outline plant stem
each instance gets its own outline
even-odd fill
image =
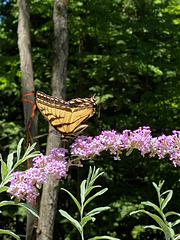
[[[82,203],[81,207],[80,218],[81,222],[82,230],[81,236],[82,240],[84,240],[84,233],[82,223],[83,225],[82,221],[83,217],[83,208],[84,210],[83,205]]]

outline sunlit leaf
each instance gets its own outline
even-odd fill
[[[2,180],[3,182],[7,174],[7,166],[5,162],[4,162],[2,158],[0,158],[1,164],[1,174]]]
[[[9,235],[13,237],[18,240],[20,240],[20,237],[10,230],[8,230],[0,229],[0,235],[7,234],[5,235]]]
[[[63,188],[60,189],[68,193],[72,199],[75,203],[78,208],[79,212],[81,212],[81,206],[77,199],[72,195],[74,194],[72,194],[67,190]]]
[[[72,223],[77,229],[80,233],[81,235],[82,231],[82,227],[77,220],[71,217],[67,212],[63,210],[59,210],[60,214]]]
[[[10,172],[11,168],[12,168],[14,155],[15,152],[13,152],[9,154],[7,158],[7,172]]]

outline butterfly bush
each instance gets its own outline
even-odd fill
[[[180,131],[176,131],[174,130],[172,135],[166,136],[167,135],[162,135],[158,137],[152,137],[150,128],[149,126],[145,126],[133,131],[129,130],[124,130],[121,134],[117,134],[115,130],[107,131],[103,131],[100,135],[93,138],[91,137],[79,136],[71,146],[71,154],[78,157],[82,159],[87,159],[91,158],[95,155],[99,155],[101,151],[105,151],[109,150],[111,155],[113,153],[115,161],[120,159],[119,154],[124,150],[126,150],[128,156],[134,149],[138,149],[143,157],[148,153],[150,158],[156,156],[160,159],[164,158],[167,154],[172,162],[173,162],[174,166],[180,166]]]
[[[33,159],[33,167],[27,170],[25,173],[21,172],[15,172],[11,180],[10,186],[8,190],[14,197],[31,202],[39,195],[39,189],[43,183],[46,183],[48,175],[52,175],[56,179],[61,179],[66,177],[68,167],[73,166],[82,167],[80,160],[87,160],[101,153],[103,151],[109,151],[115,160],[120,160],[120,153],[125,149],[128,156],[134,149],[138,149],[143,157],[147,154],[151,157],[157,156],[160,160],[161,159],[168,155],[170,160],[172,161],[175,167],[180,165],[180,131],[176,131],[174,130],[172,135],[166,136],[164,134],[158,137],[152,137],[150,127],[145,126],[133,131],[129,130],[125,130],[119,135],[115,130],[107,131],[102,131],[101,134],[95,137],[80,136],[75,139],[74,143],[70,146],[71,160],[67,161],[65,156],[68,150],[63,148],[58,149],[54,147],[49,155],[45,155],[41,154]]]
[[[39,194],[38,188],[39,190],[43,184],[47,182],[47,178],[49,174],[53,176],[56,179],[60,179],[67,176],[66,170],[67,168],[67,162],[65,159],[65,154],[67,150],[62,148],[58,149],[54,147],[49,155],[45,155],[41,154],[33,159],[33,167],[29,168],[25,173],[21,172],[14,172],[12,177],[10,181],[10,185],[8,191],[11,194],[15,197],[22,200],[27,200],[27,202],[32,202],[36,199]]]
[[[129,152],[135,148],[141,151],[141,153],[143,156],[150,151],[152,138],[150,128],[148,127],[144,127],[138,129],[134,131],[126,130],[123,131],[122,134],[117,134],[115,130],[107,131],[102,131],[102,133],[94,138],[90,137],[79,136],[71,146],[71,154],[74,155],[81,157],[83,159],[87,159],[95,155],[99,155],[101,151],[105,150],[109,150],[111,155],[113,153],[115,161],[120,159],[119,154],[121,151],[126,149]]]

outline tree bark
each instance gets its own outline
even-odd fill
[[[52,95],[58,97],[65,99],[66,93],[66,74],[68,54],[68,39],[67,18],[68,0],[54,0],[54,10],[53,14],[54,28],[54,40],[53,49],[54,57],[52,69],[52,80],[51,84],[52,90]],[[50,175],[46,184],[44,184],[40,208],[40,216],[39,225],[37,231],[37,240],[48,240],[53,239],[53,234],[54,224],[57,207],[58,194],[59,186],[59,181],[53,179]],[[47,144],[46,154],[49,154],[51,149],[55,147],[59,148],[62,144],[60,140],[60,135],[52,129],[50,125],[50,132],[48,137]]]
[[[30,28],[30,16],[29,12],[30,2],[27,0],[18,0],[19,13],[18,22],[18,43],[20,58],[21,65],[20,66],[21,70],[22,84],[22,94],[24,99],[23,103],[24,119],[25,129],[27,132],[27,144],[30,138],[31,145],[34,141],[35,142],[33,138],[38,135],[38,120],[37,116],[35,112],[35,94],[34,96],[35,91],[33,75],[33,71],[31,51]],[[27,216],[26,239],[30,240],[35,239],[36,234],[35,227],[37,225],[38,219],[28,212]],[[31,204],[32,207],[38,211],[38,204]],[[39,143],[36,139],[36,150],[39,150]],[[29,95],[30,92],[33,95]]]

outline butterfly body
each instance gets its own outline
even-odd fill
[[[80,124],[89,118],[94,115],[95,111],[96,104],[96,100],[94,97],[88,98],[79,98],[73,99],[69,101],[65,101],[56,97],[50,96],[42,92],[38,91],[36,95],[36,102],[38,107],[40,111],[44,116],[56,130],[62,134],[62,138],[65,140],[75,137],[89,125],[84,124]]]

